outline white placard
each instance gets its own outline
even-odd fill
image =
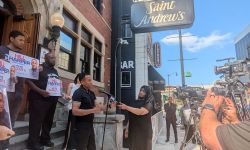
[[[19,77],[34,79],[38,79],[39,77],[39,60],[22,54],[11,51],[9,51],[9,57],[8,59],[12,66],[13,65],[14,65],[16,70],[16,76]]]
[[[1,124],[2,124],[12,130],[11,120],[10,117],[10,113],[9,108],[8,99],[6,91],[6,88],[0,88],[0,115],[1,113],[0,117],[1,115],[0,120]]]
[[[58,79],[53,77],[49,77],[48,80],[46,90],[48,93],[49,91],[49,95],[52,96],[61,96],[61,89],[62,85],[61,80]]]
[[[7,88],[5,89],[9,92],[15,92],[15,82],[14,80],[16,79],[16,75],[15,72],[16,74],[15,68],[14,66],[10,66],[12,65],[8,62],[4,60],[0,59],[0,88]]]

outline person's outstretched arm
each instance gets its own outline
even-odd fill
[[[201,114],[199,127],[200,125],[200,130],[203,142],[209,149],[214,150],[222,150],[222,148],[220,144],[216,134],[216,130],[218,126],[223,125],[218,121],[217,117],[217,113],[224,99],[224,97],[220,96],[215,96],[214,93],[213,93],[209,91],[203,103],[203,107],[206,104],[210,104],[214,106],[215,112],[212,110],[207,109],[203,109]]]
[[[130,106],[126,106],[128,105],[122,103],[121,105],[117,105],[120,109],[129,111],[130,112],[136,115],[145,115],[149,113],[152,108],[153,107],[151,103],[150,102],[148,103],[143,107],[139,108],[135,108]]]

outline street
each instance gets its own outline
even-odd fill
[[[179,128],[181,127],[177,127],[178,140],[178,144],[174,143],[174,134],[172,126],[171,125],[170,132],[170,141],[166,143],[165,141],[166,139],[166,131],[165,120],[164,123],[163,128],[161,133],[157,139],[156,143],[153,147],[153,150],[179,150],[180,147],[182,142],[185,135],[185,131],[181,129]],[[191,143],[189,143],[185,149],[186,150],[199,150],[199,147]]]

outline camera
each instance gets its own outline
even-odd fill
[[[248,74],[249,67],[250,67],[248,63],[250,62],[247,58],[246,60],[239,60],[232,62],[225,63],[225,65],[223,66],[216,66],[214,69],[214,71],[216,75],[223,74],[227,77],[227,76],[231,78],[231,77],[235,77],[244,76],[247,74]]]
[[[186,87],[182,88],[181,87],[177,88],[177,90],[176,95],[178,99],[185,100],[187,98],[191,100],[189,101],[202,101],[205,97],[206,93],[207,95],[207,90],[203,88],[199,87]]]

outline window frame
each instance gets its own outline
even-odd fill
[[[88,52],[89,54],[88,58],[89,60],[88,69],[89,67],[88,72],[85,71],[85,73],[86,73],[90,74],[91,70],[91,60],[92,62],[91,55],[91,47],[87,46],[85,43],[81,42],[80,47],[80,58],[79,56],[80,60],[79,58],[80,63],[83,62],[86,62],[85,59],[86,57],[86,46],[88,50],[87,51],[90,51]],[[84,54],[85,52],[84,57],[85,57],[83,60],[81,57],[81,47],[85,47],[85,49]],[[80,71],[81,72],[83,72],[82,67],[83,69],[83,63],[82,64]]]
[[[81,33],[80,34],[81,40],[85,42],[86,43],[90,44],[92,47],[92,40],[93,34],[84,26],[82,26],[81,29]],[[89,40],[88,42],[82,35],[83,30],[84,31],[86,31],[86,33],[90,35]]]
[[[93,56],[94,54],[93,59],[93,79],[96,81],[101,82],[102,80],[102,62],[103,56],[104,55],[100,54],[100,52],[95,49],[94,52]],[[96,67],[95,64],[95,57],[96,55],[100,57],[99,68]],[[96,69],[100,69],[99,70],[99,74],[98,77],[99,75],[99,80],[96,78],[95,80],[94,75],[95,75],[94,72]]]
[[[72,45],[71,50],[72,48],[71,52],[62,46],[60,44],[59,54],[61,52],[65,53],[69,55],[68,68],[69,69],[66,69],[60,66],[60,62],[58,65],[58,69],[59,68],[66,71],[73,73],[75,73],[76,68],[71,65],[75,62],[76,54],[76,50],[77,38],[75,38],[75,36],[69,33],[65,30],[61,30],[61,32],[62,32],[71,38],[72,38]],[[59,55],[58,53],[58,58],[59,56]]]
[[[97,0],[99,2],[99,5],[97,7],[97,3],[94,3],[95,0],[92,0],[90,1],[96,10],[102,15],[103,12],[103,0]],[[99,7],[98,7],[99,6]]]
[[[121,87],[123,88],[127,87],[125,88],[131,87],[131,71],[121,71]],[[123,73],[129,73],[129,84],[123,84]]]
[[[78,25],[78,21],[74,16],[73,18],[73,14],[72,16],[69,11],[65,9],[63,9],[62,16],[64,17],[65,14],[67,18],[68,17],[74,24],[73,31],[70,27],[66,26],[66,18],[65,20],[64,27],[65,27],[74,32],[75,33],[77,33]]]

